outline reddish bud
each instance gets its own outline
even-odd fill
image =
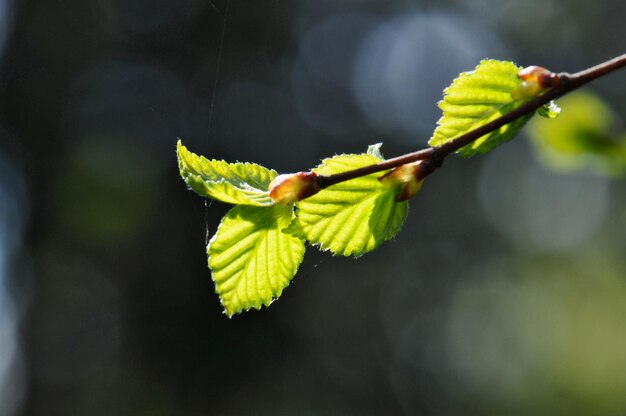
[[[292,174],[285,174],[277,176],[269,185],[269,195],[276,203],[285,204],[296,202],[316,194],[320,190],[317,173],[311,172],[300,172]]]
[[[422,188],[423,179],[425,176],[423,161],[420,161],[400,166],[392,170],[379,178],[379,180],[383,185],[391,187],[399,187],[399,191],[395,199],[398,202],[407,200],[418,192]]]
[[[518,74],[518,78],[526,82],[537,82],[541,88],[548,88],[558,86],[560,82],[560,77],[558,74],[554,73],[543,67],[539,66],[530,66],[522,69]]]
[[[522,84],[511,93],[512,97],[516,100],[527,100],[536,97],[546,89],[558,86],[560,83],[560,77],[559,75],[539,66],[529,66],[519,71],[518,78],[522,80]]]

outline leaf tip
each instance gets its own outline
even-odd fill
[[[178,156],[180,157],[180,153],[185,151],[187,150],[185,146],[182,143],[182,141],[179,137],[177,140],[176,147],[176,151]]]
[[[553,100],[538,109],[537,112],[540,116],[545,117],[543,118],[553,119],[557,118],[560,114],[561,112],[561,108],[556,104],[557,103]]]
[[[366,153],[379,159],[384,159],[383,155],[382,154],[381,149],[383,142],[378,142],[380,143],[373,144],[368,146],[367,151]]]

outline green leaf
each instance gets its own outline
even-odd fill
[[[208,245],[209,264],[217,292],[228,316],[253,308],[260,309],[262,305],[268,306],[272,301],[280,296],[284,288],[288,286],[303,259],[305,251],[304,240],[288,234],[281,231],[289,225],[293,217],[293,206],[276,205],[269,207],[242,206],[233,207],[223,219],[216,233]]]
[[[551,100],[548,104],[546,104],[537,110],[537,113],[544,118],[553,119],[557,118],[561,112],[561,108],[557,105],[555,101]]]
[[[403,225],[408,209],[408,203],[394,201],[399,188],[383,186],[378,180],[380,173],[369,175],[334,185],[309,198],[296,203],[296,218],[287,231],[307,239],[311,244],[318,245],[323,250],[329,250],[334,254],[346,256],[351,255],[358,256],[374,249],[382,243],[396,235]],[[321,175],[329,175],[381,162],[382,158],[369,154],[335,156],[325,160],[313,171]]]
[[[626,174],[626,137],[623,130],[619,131],[616,127],[616,117],[608,106],[600,98],[588,91],[578,91],[563,97],[560,101],[564,109],[558,119],[552,120],[536,119],[528,125],[528,134],[540,160],[549,167],[558,171],[568,172],[582,170],[589,170],[603,175],[616,176]]]
[[[260,206],[270,206],[274,203],[269,196],[268,191],[269,183],[277,176],[277,172],[252,163],[229,163],[219,160],[209,160],[202,156],[197,155],[189,151],[179,140],[177,146],[177,151],[180,174],[190,188],[200,195],[233,204]]]
[[[460,74],[444,92],[444,99],[439,102],[439,106],[443,111],[443,115],[438,122],[438,126],[429,142],[430,146],[439,146],[483,125],[507,113],[520,106],[524,102],[514,100],[510,94],[523,83],[517,76],[521,68],[509,61],[483,60],[473,71]],[[498,145],[513,138],[518,131],[533,115],[529,114],[482,137],[457,151],[463,156],[469,156],[488,152]]]

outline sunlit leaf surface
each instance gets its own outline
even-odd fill
[[[228,203],[234,204],[260,206],[268,206],[274,204],[267,191],[269,183],[277,176],[277,172],[252,163],[230,163],[220,160],[210,160],[191,152],[179,141],[177,147],[178,162],[181,175],[189,187],[201,196],[212,198]]]
[[[438,126],[429,142],[431,146],[441,145],[475,129],[507,113],[523,104],[523,101],[515,101],[510,94],[521,85],[522,81],[518,79],[517,74],[521,68],[509,61],[483,60],[473,71],[460,74],[444,92],[444,98],[438,105],[443,111],[443,115],[438,122]],[[533,114],[531,113],[482,137],[461,149],[457,152],[465,157],[488,152],[498,145],[513,138],[519,130]]]
[[[408,206],[407,202],[396,202],[394,198],[399,190],[381,185],[377,178],[382,174],[378,173],[334,185],[309,198],[297,203],[296,219],[289,228],[290,232],[305,238],[312,244],[317,245],[323,250],[329,250],[335,254],[347,256],[352,255],[357,256],[374,249],[383,242],[395,236],[402,226],[407,214]],[[376,163],[383,160],[371,154],[352,155],[337,156],[324,160],[321,165],[314,169],[316,173],[326,175],[337,173]],[[379,154],[379,148],[371,149],[372,153]]]
[[[304,240],[280,231],[291,222],[293,215],[292,206],[255,207],[242,205],[232,208],[223,219],[216,233],[208,245],[209,264],[217,292],[228,316],[253,308],[259,309],[262,305],[266,306],[281,295],[284,288],[288,286],[303,259],[305,251]]]

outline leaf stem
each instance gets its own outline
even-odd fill
[[[318,176],[318,184],[321,189],[346,181],[378,172],[384,171],[398,167],[402,165],[420,160],[429,160],[429,168],[424,171],[425,177],[441,165],[447,156],[481,137],[534,111],[553,100],[571,92],[576,89],[592,81],[626,66],[626,53],[610,60],[573,74],[559,73],[560,84],[508,113],[494,120],[437,147],[429,147],[375,164],[348,171],[326,176],[322,175]]]

